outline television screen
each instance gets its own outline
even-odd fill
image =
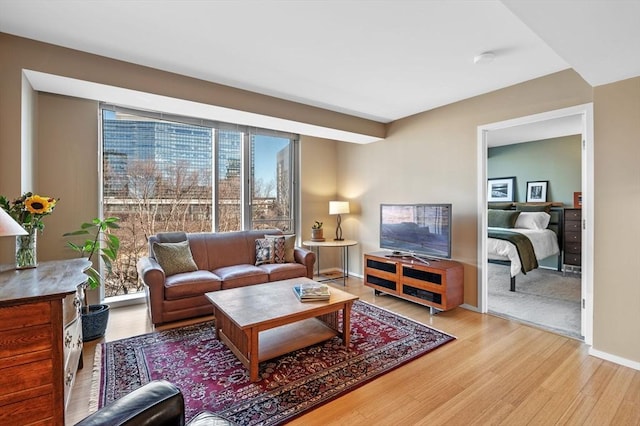
[[[451,258],[451,204],[381,204],[380,211],[380,247],[404,253],[443,258]]]

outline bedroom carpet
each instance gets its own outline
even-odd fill
[[[490,313],[534,325],[573,338],[582,339],[580,332],[581,326],[580,302],[581,296],[581,280],[578,274],[567,274],[563,276],[562,272],[545,269],[537,269],[524,275],[520,274],[516,277],[516,292],[509,292],[509,267],[490,263],[488,267],[488,308]]]

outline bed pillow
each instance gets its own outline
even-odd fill
[[[517,211],[495,210],[488,210],[488,227],[509,228],[513,228],[515,225],[517,219],[521,212]]]
[[[515,228],[521,228],[535,230],[543,230],[547,228],[549,224],[551,216],[547,213],[543,212],[521,212],[517,219],[515,223]]]
[[[169,243],[163,243],[153,242],[153,248],[154,254],[157,261],[164,271],[166,276],[174,275],[180,273],[197,271],[197,266],[193,258],[188,241],[181,241],[183,242]]]
[[[269,264],[274,263],[275,257],[275,249],[274,240],[265,238],[263,239],[256,239],[256,246],[255,244],[256,252],[256,266],[264,264]]]

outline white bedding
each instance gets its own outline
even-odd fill
[[[528,236],[532,243],[537,260],[539,261],[550,256],[559,254],[559,248],[556,233],[549,229],[539,230],[535,230],[519,228],[511,228],[506,230],[520,233]],[[515,276],[521,272],[521,263],[515,245],[507,241],[493,238],[488,238],[487,242],[488,250],[488,258],[498,260],[509,260],[511,263],[511,277]],[[500,228],[488,228],[491,229],[502,229]]]

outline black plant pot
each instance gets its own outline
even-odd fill
[[[87,342],[104,336],[107,327],[109,315],[109,305],[102,304],[98,305],[90,305],[88,314],[84,308],[82,308],[82,322],[83,342]]]

